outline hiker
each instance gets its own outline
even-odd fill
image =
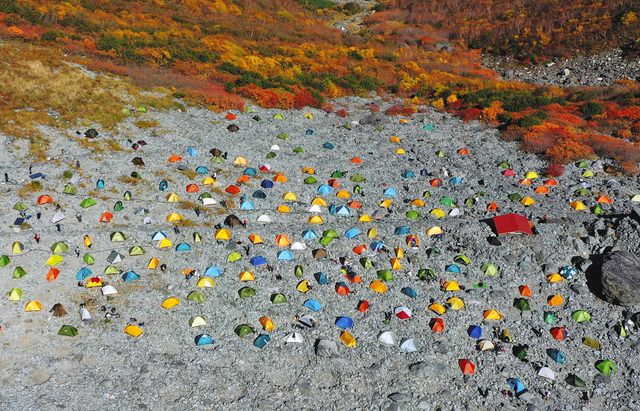
[[[78,222],[82,222],[82,216],[79,212],[77,215],[76,213],[76,217],[78,221]]]
[[[37,233],[34,235],[34,239],[38,245],[40,242],[40,237],[39,233]]]
[[[41,212],[37,212],[36,215],[36,217],[39,221],[41,218]]]
[[[33,165],[30,165],[29,168],[29,173],[31,176],[32,172],[32,169]]]
[[[8,173],[5,172],[4,175],[5,183],[8,183],[9,182],[9,178]]]
[[[58,223],[55,225],[58,232],[62,231],[61,230],[61,224]]]
[[[79,257],[80,256],[80,252],[78,248],[76,247],[75,251],[76,257]]]

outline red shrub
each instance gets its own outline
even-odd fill
[[[343,108],[342,108],[336,112],[337,115],[341,117],[346,118],[349,114],[347,110]]]
[[[312,95],[308,90],[298,87],[291,87],[294,92],[293,103],[293,107],[296,109],[301,109],[305,107],[318,107],[319,103]]]
[[[549,164],[548,168],[547,169],[547,174],[552,177],[559,177],[563,175],[565,171],[565,168],[563,164],[553,163],[555,164]]]
[[[468,122],[469,121],[476,120],[481,116],[482,112],[482,110],[477,108],[469,108],[465,109],[460,112],[460,116],[463,120]]]
[[[389,115],[390,116],[395,116],[400,115],[405,117],[410,116],[416,112],[415,108],[413,107],[408,106],[404,105],[394,105],[385,110],[385,114]]]

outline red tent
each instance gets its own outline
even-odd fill
[[[498,235],[511,234],[526,234],[531,235],[533,234],[530,222],[526,217],[515,213],[502,215],[493,217],[493,222]]]

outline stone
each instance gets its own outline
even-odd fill
[[[605,255],[602,266],[601,275],[602,293],[605,300],[614,304],[625,306],[640,304],[640,294],[637,289],[640,289],[640,257],[625,251],[614,251]]]

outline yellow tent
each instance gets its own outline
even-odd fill
[[[202,185],[213,185],[216,183],[216,179],[210,176],[206,176],[202,181]]]
[[[439,219],[442,218],[446,215],[444,211],[443,210],[439,208],[434,208],[436,209],[431,210],[430,214]]]
[[[380,280],[376,279],[370,283],[370,289],[375,292],[381,294],[383,294],[387,292],[388,288],[386,284]]]
[[[215,282],[212,277],[204,276],[198,280],[197,285],[198,287],[203,288],[211,288],[215,287]]]
[[[448,281],[446,281],[443,285],[443,289],[446,291],[458,291],[460,290],[460,286],[459,285],[456,281],[452,280]]]
[[[263,316],[259,318],[260,325],[261,324],[266,332],[271,332],[275,330],[275,324],[271,318],[267,316]]]
[[[173,193],[169,193],[166,197],[166,200],[171,203],[179,202],[181,199],[179,195],[175,193],[171,192]]]
[[[587,208],[582,201],[577,200],[572,202],[571,201],[570,205],[572,208],[578,211],[586,210]]]
[[[390,264],[393,270],[398,270],[402,269],[402,266],[399,258],[391,258],[390,260]]]
[[[317,215],[313,215],[315,216],[311,216],[308,220],[308,223],[317,224],[323,224],[324,222],[321,216]]]
[[[228,241],[230,240],[232,235],[231,234],[230,230],[229,230],[225,228],[221,228],[216,231],[215,235],[215,239],[219,241]]]
[[[27,304],[25,306],[25,311],[29,312],[32,311],[38,311],[42,310],[43,306],[42,303],[36,300],[34,300],[27,302]]]
[[[371,222],[372,220],[371,216],[368,214],[363,214],[363,215],[359,217],[359,221],[362,222]]]
[[[496,320],[501,321],[504,317],[500,312],[494,309],[489,309],[491,310],[485,310],[483,313],[483,317],[488,320]]]
[[[172,247],[172,242],[167,238],[162,238],[158,243],[158,248],[162,249],[163,248],[167,248]]]
[[[276,245],[280,247],[286,247],[290,245],[292,243],[286,234],[278,234],[275,239]]]
[[[394,151],[397,153],[395,154],[402,155],[406,154],[406,150],[402,148],[398,148]]]
[[[261,244],[263,243],[263,239],[257,234],[250,234],[249,237],[250,242],[255,245],[257,244]]]
[[[24,250],[24,247],[22,243],[18,241],[12,243],[12,253],[15,254],[22,254]]]
[[[317,197],[313,199],[311,203],[313,205],[317,205],[326,207],[327,205],[326,201],[322,198],[321,197]]]
[[[374,228],[370,228],[367,232],[367,236],[372,239],[376,237],[377,233],[376,229]]]
[[[294,192],[288,191],[290,192],[286,192],[283,196],[283,200],[286,201],[297,201],[298,197],[297,196]]]
[[[306,166],[307,167],[302,168],[302,172],[306,174],[315,174],[315,169],[314,169],[310,167]]]
[[[378,205],[383,208],[388,208],[392,205],[393,201],[394,200],[389,199],[385,199]]]
[[[152,258],[151,258],[147,266],[147,268],[153,270],[157,269],[157,268],[159,264],[159,259],[156,257]]]
[[[443,315],[446,311],[445,307],[442,305],[438,303],[432,303],[432,304],[428,306],[428,309],[434,312],[439,315]]]
[[[241,156],[237,156],[239,157],[236,157],[233,163],[234,165],[239,166],[247,166],[248,162],[249,161],[245,158]]]
[[[92,241],[90,236],[89,235],[85,235],[83,239],[83,242],[84,246],[88,248],[89,247],[92,245]]]
[[[424,207],[425,203],[426,202],[421,199],[414,199],[411,203],[412,206],[419,207]]]
[[[551,273],[546,277],[548,282],[551,283],[557,283],[563,281],[563,277],[559,274],[557,273]]]
[[[389,141],[393,143],[400,143],[400,138],[394,135],[389,138]]]
[[[299,282],[296,288],[298,292],[304,293],[308,292],[310,290],[309,281],[305,279]]]
[[[521,199],[521,204],[525,206],[529,206],[535,204],[535,200],[531,197],[527,196]]]
[[[138,326],[133,324],[129,324],[123,329],[124,333],[133,337],[136,338],[143,334],[143,330]]]
[[[429,236],[439,235],[444,233],[444,232],[441,227],[437,226],[433,226],[426,231],[426,234]]]
[[[280,213],[289,213],[291,212],[291,208],[288,206],[284,204],[282,204],[277,207],[276,211]]]
[[[450,307],[451,309],[455,310],[459,310],[463,308],[464,304],[463,300],[458,297],[450,297],[446,302]]]
[[[239,277],[240,281],[244,282],[249,281],[255,281],[255,276],[253,272],[249,271],[244,271],[240,273]]]
[[[176,305],[180,304],[180,300],[178,298],[171,296],[173,297],[169,297],[163,301],[161,305],[164,309],[169,310],[176,306]]]
[[[530,171],[525,174],[525,178],[530,179],[534,179],[539,178],[539,176],[537,172],[534,171]]]
[[[350,193],[346,190],[340,190],[336,193],[336,197],[339,198],[344,199],[348,199],[351,197]]]
[[[166,217],[166,221],[169,222],[178,222],[184,220],[184,217],[178,213],[172,212]]]
[[[340,338],[341,341],[346,347],[351,348],[355,347],[357,344],[356,338],[350,333],[345,330],[341,333]]]
[[[283,183],[287,182],[288,181],[287,177],[283,174],[282,173],[278,173],[274,176],[273,180],[274,182]]]
[[[58,264],[63,261],[63,257],[62,257],[58,255],[52,255],[47,259],[46,264],[50,266],[54,266]]]

